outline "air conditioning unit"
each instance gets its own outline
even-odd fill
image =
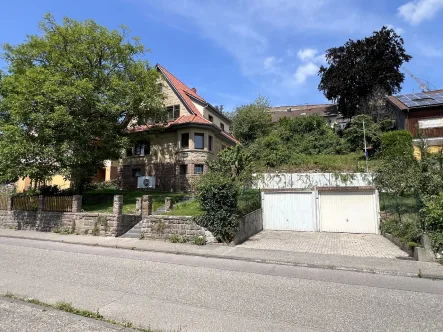
[[[154,176],[139,176],[137,180],[137,188],[148,188],[155,189],[156,185],[156,177]]]

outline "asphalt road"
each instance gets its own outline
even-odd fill
[[[54,303],[61,300],[71,302],[77,307],[99,312],[107,318],[131,322],[140,326],[156,328],[165,331],[179,330],[183,331],[305,331],[443,331],[443,281],[308,268],[165,254],[14,239],[0,238],[0,293],[8,292],[21,296],[33,297],[45,302]]]

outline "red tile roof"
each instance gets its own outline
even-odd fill
[[[202,97],[198,95],[195,89],[191,89],[185,84],[167,70],[161,65],[157,63],[156,67],[163,74],[166,79],[176,91],[192,114],[185,116],[181,116],[174,121],[168,122],[164,127],[166,128],[174,125],[190,123],[204,124],[213,126],[218,129],[220,129],[210,121],[205,118],[195,106],[191,99],[192,98],[206,105],[209,103]],[[235,143],[240,144],[240,143],[232,134],[225,132],[221,130],[221,134]],[[138,126],[132,129],[133,132],[138,132],[143,131],[148,129],[152,126],[148,125],[145,126]]]
[[[193,90],[187,86],[176,77],[159,64],[156,66],[165,77],[168,81],[178,93],[181,98],[192,113],[198,115],[203,116],[195,106],[190,98],[191,97],[207,105],[207,102]]]

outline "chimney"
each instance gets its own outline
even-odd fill
[[[197,89],[194,87],[190,89],[195,93],[197,93]]]

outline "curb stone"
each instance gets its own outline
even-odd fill
[[[5,235],[0,235],[0,237],[9,238],[30,240],[60,243],[78,245],[97,247],[97,246],[107,248],[131,250],[170,254],[201,257],[210,258],[242,261],[266,264],[270,264],[290,266],[312,268],[334,270],[346,271],[362,273],[396,276],[416,278],[438,280],[443,280],[443,276],[423,273],[419,277],[419,271],[416,273],[406,273],[391,271],[387,271],[372,269],[355,268],[349,267],[343,267],[332,265],[313,264],[292,262],[287,262],[271,260],[225,255],[194,253],[183,252],[175,250],[150,249],[139,248],[128,245],[117,246],[119,245],[110,245],[94,243],[81,243],[73,241],[50,239],[44,239],[36,237],[15,236]]]

